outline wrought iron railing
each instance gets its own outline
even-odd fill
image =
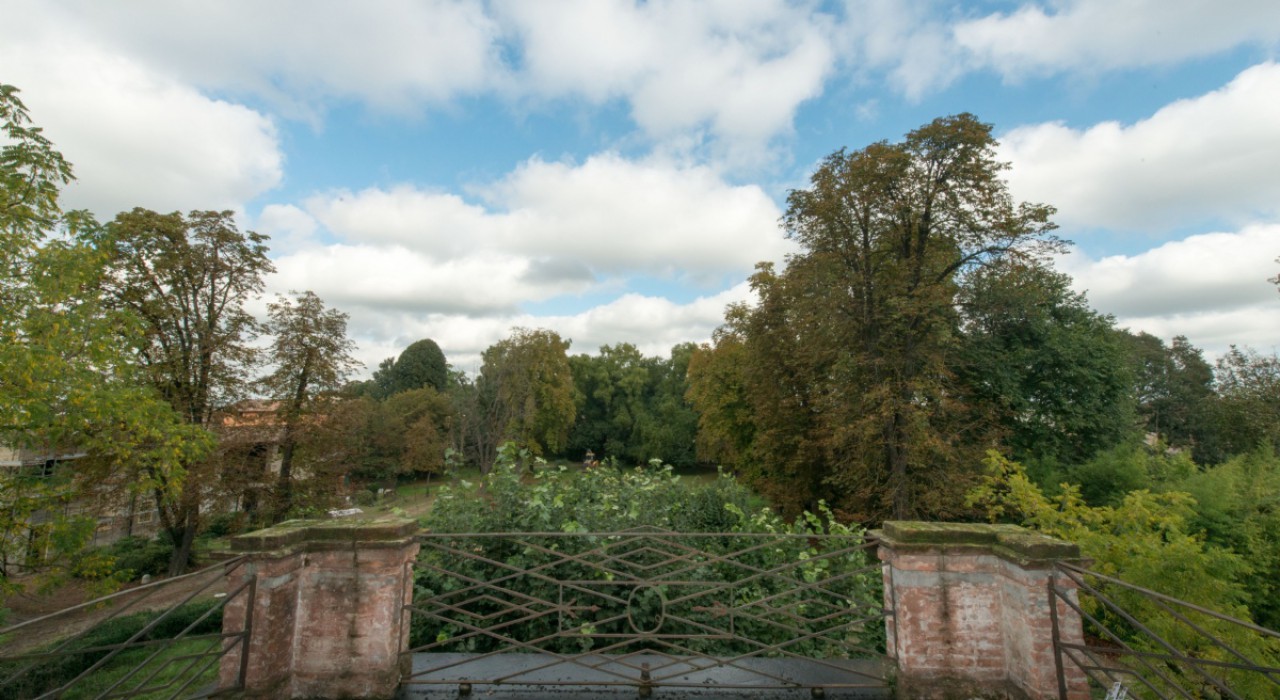
[[[1076,611],[1083,622],[1084,640],[1066,640],[1054,628],[1060,685],[1065,688],[1064,671],[1070,663],[1084,671],[1100,696],[1105,693],[1107,698],[1157,698],[1262,700],[1280,697],[1280,633],[1276,631],[1061,561],[1056,567],[1064,585],[1053,585],[1052,595]]]
[[[247,642],[251,605],[245,604],[245,632],[233,634],[222,633],[222,613],[230,601],[253,601],[253,579],[233,590],[222,591],[227,574],[245,560],[237,558],[185,575],[145,584],[0,630],[0,696],[9,700],[63,700],[128,698],[153,700],[208,697],[217,693],[243,688],[245,664],[219,684],[220,660]],[[87,628],[75,635],[44,645],[20,644],[23,635],[52,626]],[[166,609],[154,610],[162,595],[170,598],[179,590],[176,604],[168,602]]]
[[[676,687],[729,690],[751,688],[884,688],[890,683],[892,664],[885,653],[886,621],[892,622],[892,611],[885,609],[882,567],[875,554],[876,544],[857,536],[756,533],[681,533],[648,528],[614,533],[431,534],[422,536],[414,601],[404,608],[413,634],[404,654],[413,659],[406,685],[456,685],[465,693],[474,685],[541,686],[607,686]]]

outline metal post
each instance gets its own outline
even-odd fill
[[[1067,700],[1067,691],[1064,666],[1062,656],[1062,650],[1059,644],[1059,624],[1057,610],[1055,585],[1057,574],[1056,565],[1048,577],[1047,589],[1050,614],[1055,664],[1060,700]]]

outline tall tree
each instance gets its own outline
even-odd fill
[[[638,446],[638,421],[646,411],[645,403],[651,390],[648,363],[637,347],[629,343],[602,346],[597,356],[577,355],[569,358],[576,394],[576,419],[568,441],[569,453],[577,459],[589,451],[599,456],[609,455],[630,461],[636,459],[631,449]]]
[[[683,343],[673,347],[667,360],[652,358],[649,364],[650,378],[650,391],[647,398],[646,410],[637,420],[637,461],[642,463],[654,458],[660,458],[665,462],[677,467],[689,466],[696,463],[696,439],[698,416],[690,400],[686,398],[689,386],[689,365],[696,346],[692,343]]]
[[[305,422],[321,419],[326,402],[331,403],[336,393],[360,363],[349,354],[356,346],[346,335],[348,315],[335,309],[328,309],[316,294],[307,290],[291,300],[281,295],[269,306],[265,332],[273,337],[270,356],[275,369],[260,381],[268,396],[279,402],[278,417],[282,424],[281,465],[277,486],[274,518],[278,521],[286,516],[293,504],[292,484],[295,451]]]
[[[1167,347],[1161,339],[1146,333],[1128,337],[1135,374],[1135,391],[1139,414],[1146,430],[1157,435],[1171,447],[1192,448],[1198,461],[1205,463],[1217,462],[1222,459],[1212,427],[1212,415],[1215,396],[1213,368],[1203,357],[1202,352],[1182,336],[1176,336]]]
[[[266,236],[238,230],[232,212],[194,211],[187,216],[138,209],[118,215],[107,229],[113,248],[106,290],[115,304],[140,318],[142,340],[138,358],[155,390],[192,426],[208,426],[215,411],[245,396],[259,355],[251,344],[260,329],[244,305],[263,290],[263,276],[275,269],[267,257]],[[155,472],[153,492],[162,524],[176,543],[170,573],[185,571],[200,522],[201,508],[217,478],[210,463],[187,464],[187,479],[180,484]]]
[[[496,458],[497,445],[503,441],[512,441],[536,455],[557,454],[566,447],[569,429],[575,419],[574,388],[567,352],[570,343],[551,330],[516,328],[510,336],[485,350],[481,369],[474,388],[475,404],[470,410],[479,418],[477,430],[484,434],[483,443],[490,447],[481,453],[481,467],[487,470]]]
[[[1242,454],[1264,444],[1280,447],[1280,355],[1259,353],[1249,348],[1241,349],[1233,345],[1227,353],[1217,361],[1215,375],[1218,396],[1213,410],[1216,434],[1223,457]]]
[[[788,235],[802,246],[781,274],[763,266],[752,281],[760,300],[756,307],[731,313],[727,324],[743,339],[748,356],[744,366],[749,396],[766,396],[776,422],[759,421],[751,449],[760,465],[771,456],[792,461],[778,476],[797,478],[800,488],[809,488],[817,475],[840,496],[848,513],[863,520],[939,515],[957,507],[966,482],[974,480],[972,447],[983,444],[979,422],[962,401],[949,361],[958,337],[956,295],[975,270],[1004,259],[1030,261],[1062,245],[1051,235],[1050,206],[1014,203],[1000,174],[1007,166],[996,161],[991,127],[966,114],[938,119],[909,133],[901,143],[877,143],[855,152],[841,150],[825,158],[806,189],[791,191],[783,224]],[[819,452],[797,458],[797,451],[816,445]]]
[[[92,513],[66,518],[66,505],[74,503],[78,510],[94,501],[94,489],[107,484],[136,488],[146,484],[120,476],[131,464],[146,462],[167,479],[182,480],[182,463],[205,454],[211,445],[206,432],[184,426],[168,405],[140,380],[129,334],[120,342],[115,333],[137,327],[132,315],[104,307],[96,291],[104,273],[105,256],[100,227],[84,212],[63,212],[59,200],[61,187],[72,180],[71,166],[31,120],[14,87],[0,84],[0,287],[0,448],[23,450],[43,458],[85,453],[74,471],[24,473],[22,469],[0,469],[0,600],[9,588],[9,564],[17,562],[26,571],[76,559],[83,563],[82,550],[94,533]],[[22,554],[10,550],[13,543],[22,541]]]
[[[970,399],[1002,429],[1002,441],[1011,449],[1015,459],[1077,464],[1133,435],[1136,426],[1131,363],[1125,336],[1114,328],[1113,320],[1089,308],[1083,295],[1070,291],[1070,278],[1043,267],[1017,264],[997,264],[973,273],[959,295],[963,319],[960,349],[952,364]]]
[[[445,389],[448,378],[449,367],[444,355],[437,343],[429,338],[417,341],[411,344],[401,353],[392,367],[390,381],[392,393],[429,387],[439,392]]]

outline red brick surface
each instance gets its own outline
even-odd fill
[[[254,580],[248,662],[243,693],[245,698],[280,700],[295,698],[389,698],[395,695],[399,681],[399,649],[407,637],[407,625],[402,625],[401,608],[412,596],[412,563],[419,546],[409,538],[397,541],[310,541],[304,537],[285,549],[248,553],[248,561],[230,573],[228,591],[250,579]],[[223,625],[225,633],[240,633],[244,628],[250,596],[242,594],[227,602]],[[222,688],[236,687],[241,670],[241,655],[239,647],[223,657],[219,676]]]
[[[896,551],[893,542],[883,541],[879,557],[885,562],[886,602],[896,613],[889,625],[889,650],[897,656],[899,680],[905,698],[1001,697],[1055,700],[1060,697],[1053,645],[1049,581],[1054,569],[1040,561],[1026,566],[996,555],[992,550],[969,544],[962,547],[910,547],[911,551]],[[1059,624],[1064,641],[1080,640],[1080,619],[1069,606],[1058,601]],[[1071,700],[1089,698],[1083,673],[1066,661],[1068,696]]]

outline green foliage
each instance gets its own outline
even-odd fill
[[[1221,446],[1214,433],[1213,416],[1215,394],[1213,369],[1203,358],[1201,351],[1182,336],[1176,336],[1168,347],[1160,339],[1146,333],[1127,336],[1135,374],[1135,397],[1145,429],[1172,447],[1193,449],[1197,462],[1212,462],[1221,459]]]
[[[436,342],[430,339],[422,339],[411,344],[402,352],[392,367],[389,381],[391,393],[429,387],[443,393],[447,385],[449,368],[444,355]]]
[[[674,347],[668,360],[643,356],[633,344],[604,345],[596,356],[578,355],[569,358],[576,394],[576,419],[568,438],[565,454],[575,459],[583,458],[589,450],[598,457],[613,456],[631,464],[641,464],[659,454],[676,467],[690,466],[696,461],[695,444],[697,415],[684,397],[687,390],[687,369],[694,345],[688,344]]]
[[[879,142],[853,152],[840,150],[824,159],[805,189],[791,191],[782,225],[802,250],[789,258],[784,272],[762,264],[751,282],[760,302],[754,307],[732,307],[716,342],[742,343],[737,385],[750,405],[746,426],[721,426],[720,445],[748,435],[750,443],[733,466],[769,493],[791,494],[788,510],[810,505],[826,492],[843,511],[863,521],[955,514],[963,491],[974,479],[975,455],[991,443],[990,428],[955,377],[954,356],[962,320],[957,310],[958,294],[978,269],[1006,260],[1028,265],[1061,245],[1051,234],[1050,207],[1014,202],[1002,177],[990,126],[963,114],[937,119],[907,134],[900,143]],[[703,412],[734,402],[731,394],[697,407]],[[693,396],[715,399],[714,392],[698,391]]]
[[[818,634],[787,647],[789,652],[847,656],[851,646],[883,651],[883,622],[877,617],[883,598],[879,568],[853,574],[869,562],[863,549],[825,555],[825,544],[805,535],[838,534],[842,546],[860,545],[863,533],[836,523],[829,512],[805,516],[790,525],[760,505],[758,499],[727,475],[706,486],[689,486],[659,461],[625,471],[606,466],[588,470],[553,468],[536,461],[532,475],[515,463],[515,451],[503,450],[505,456],[481,482],[441,488],[425,526],[433,533],[566,533],[577,537],[465,538],[445,540],[450,546],[483,555],[483,559],[453,556],[432,546],[424,547],[416,572],[416,602],[461,589],[468,581],[489,580],[517,569],[536,571],[536,575],[509,577],[501,585],[520,601],[526,596],[555,601],[559,593],[557,581],[595,581],[607,589],[620,562],[598,567],[563,559],[561,552],[586,557],[637,557],[656,567],[645,572],[657,580],[669,574],[672,580],[645,587],[627,583],[621,595],[634,588],[634,601],[604,598],[591,620],[613,620],[601,629],[584,622],[581,635],[561,634],[555,617],[538,616],[515,627],[503,627],[503,633],[522,639],[548,638],[541,646],[554,652],[577,652],[606,645],[629,633],[628,614],[640,630],[657,624],[662,599],[691,593],[689,586],[710,588],[742,580],[733,604],[748,607],[752,601],[769,600],[770,609],[803,610],[803,606],[836,605],[873,618],[862,627],[853,626],[834,635]],[[439,643],[433,650],[482,652],[494,649],[495,641],[468,634],[457,622],[414,616],[412,645]],[[712,610],[681,609],[680,616],[694,624],[667,621],[662,634],[694,634],[696,638],[678,642],[706,653],[735,654],[759,649],[748,642],[705,638],[706,627],[724,626]],[[735,621],[735,634],[769,644],[803,637],[784,625],[743,615]],[[785,577],[757,573],[778,570],[811,582],[822,580],[835,601],[809,600]],[[676,533],[629,545],[625,536],[605,534],[638,528],[658,528]],[[700,549],[705,553],[673,565],[659,550],[670,547],[683,552]],[[727,535],[698,533],[758,533],[770,536],[756,547]],[[485,627],[508,623],[499,610],[493,618],[471,621]],[[594,550],[604,545],[621,547],[603,555]],[[490,562],[502,562],[502,573],[493,570]]]
[[[75,473],[7,470],[0,477],[0,600],[11,590],[12,567],[52,575],[66,574],[93,534],[92,516],[67,516],[68,506],[90,488],[147,491],[155,481],[133,478],[134,465],[148,463],[156,476],[177,484],[185,480],[185,464],[208,453],[212,443],[207,433],[187,425],[147,385],[135,354],[139,319],[134,313],[105,306],[97,290],[109,276],[105,267],[110,246],[100,226],[86,212],[64,212],[59,205],[60,188],[72,180],[71,167],[38,127],[33,126],[15,87],[0,85],[0,260],[0,446],[18,450],[40,462],[86,453],[90,457],[77,459]],[[80,571],[102,569],[81,561]]]
[[[1208,543],[1193,530],[1197,503],[1190,494],[1177,492],[1157,493],[1141,490],[1128,493],[1116,506],[1089,506],[1081,496],[1078,487],[1064,484],[1060,495],[1049,499],[1031,482],[1022,466],[991,452],[987,459],[988,473],[968,498],[969,504],[982,508],[992,520],[1013,521],[1079,545],[1084,556],[1093,560],[1093,571],[1246,621],[1251,621],[1250,593],[1244,584],[1252,572],[1251,562],[1231,550]],[[1180,651],[1199,658],[1228,662],[1240,661],[1196,631],[1179,621],[1151,597],[1119,587],[1107,592],[1115,602],[1154,633]],[[1280,643],[1245,628],[1199,614],[1187,613],[1199,625],[1261,665],[1280,666]],[[1167,651],[1154,638],[1137,630],[1128,620],[1090,596],[1081,595],[1085,609],[1137,650],[1161,653]],[[1229,682],[1246,697],[1274,697],[1267,681],[1254,674],[1226,672]],[[1192,692],[1202,685],[1199,678],[1170,667],[1169,673]]]
[[[460,383],[452,388],[457,415],[464,421],[460,428],[463,446],[471,451],[483,471],[495,464],[497,447],[505,441],[514,441],[535,455],[560,454],[566,446],[569,430],[576,416],[573,377],[566,352],[571,343],[550,330],[515,328],[510,336],[485,350],[479,375],[474,383]]]
[[[1243,556],[1251,568],[1241,579],[1250,595],[1250,609],[1259,624],[1272,629],[1280,629],[1280,459],[1271,445],[1265,444],[1252,451],[1220,465],[1187,476],[1172,487],[1192,494],[1197,503],[1195,515],[1190,520],[1193,527],[1204,532],[1208,543],[1229,549]]]
[[[1264,442],[1280,448],[1280,355],[1273,353],[1268,355],[1232,346],[1228,353],[1218,360],[1215,375],[1218,393],[1214,419],[1221,455],[1238,455],[1248,452]]]
[[[365,422],[361,428],[363,447],[358,462],[357,473],[365,478],[384,479],[420,474],[441,473],[446,468],[445,455],[449,448],[454,416],[454,408],[448,396],[427,386],[398,393],[379,403],[364,399]]]
[[[120,539],[105,548],[106,555],[112,558],[116,570],[123,576],[135,581],[144,575],[161,576],[167,571],[174,547],[171,539],[163,535],[157,538],[147,538],[132,536]]]
[[[0,687],[0,695],[15,700],[28,700],[65,685],[108,654],[110,646],[124,643],[163,613],[144,612],[119,617],[97,626],[54,655],[34,661],[34,666],[24,671],[11,682]],[[217,600],[189,604],[173,610],[154,628],[137,640],[141,642],[173,639],[189,626],[196,624],[187,634],[194,635],[221,632],[222,611]],[[94,697],[95,692],[101,692],[102,675],[121,674],[137,665],[157,648],[152,646],[123,652],[104,668],[59,697]],[[0,680],[8,679],[18,669],[25,669],[33,661],[22,659],[7,660],[0,656]]]
[[[1118,506],[1130,492],[1142,490],[1160,491],[1179,490],[1176,485],[1197,471],[1197,466],[1186,451],[1171,451],[1162,444],[1150,445],[1133,441],[1102,452],[1085,462],[1068,466],[1053,475],[1059,482],[1064,481],[1077,485],[1085,502],[1091,505]],[[1051,491],[1056,489],[1059,483],[1052,483],[1053,489],[1048,489],[1048,482],[1037,480],[1041,487]]]
[[[1113,327],[1113,320],[1090,309],[1083,295],[1070,291],[1070,278],[1039,266],[1005,263],[974,272],[959,295],[965,316],[956,371],[970,401],[984,408],[981,412],[1001,428],[1003,440],[1016,460],[1053,460],[1074,465],[1134,434],[1133,380],[1125,337]]]

